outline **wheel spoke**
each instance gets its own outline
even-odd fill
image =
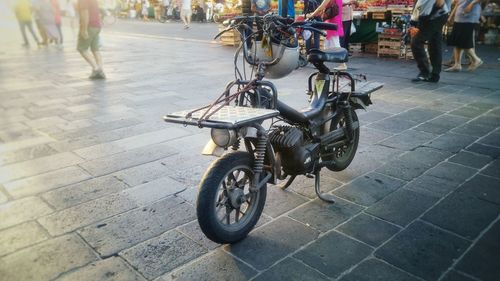
[[[239,207],[238,209],[237,207],[235,215],[235,222],[239,222],[239,216],[241,212]]]
[[[244,188],[245,184],[246,186],[247,181],[249,178],[247,174],[245,174],[243,178],[238,182],[238,187],[243,188]]]

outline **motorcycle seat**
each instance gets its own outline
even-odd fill
[[[344,63],[348,61],[348,52],[346,49],[342,48],[332,48],[334,49],[330,49],[327,51],[323,51],[316,49],[311,49],[308,54],[308,61],[312,63],[328,62],[343,63]]]

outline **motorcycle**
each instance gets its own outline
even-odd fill
[[[218,243],[235,243],[245,238],[259,220],[266,201],[267,184],[278,185],[281,180],[285,182],[279,187],[286,190],[299,174],[315,178],[315,192],[320,199],[333,203],[333,196],[320,192],[320,169],[326,168],[332,171],[341,171],[348,167],[355,155],[359,140],[359,121],[355,110],[364,109],[371,104],[370,94],[384,86],[376,82],[363,82],[345,71],[330,70],[324,63],[328,62],[341,63],[348,61],[348,52],[341,48],[325,51],[314,49],[308,53],[307,60],[318,70],[309,76],[307,89],[309,107],[299,112],[278,99],[278,91],[273,83],[263,78],[284,78],[298,67],[299,55],[296,28],[326,35],[324,30],[337,28],[335,24],[311,21],[295,22],[290,19],[269,14],[264,16],[243,16],[232,19],[225,30],[218,34],[216,38],[230,30],[237,30],[242,40],[234,56],[236,79],[227,84],[224,92],[211,104],[200,108],[167,114],[163,117],[166,122],[197,126],[201,128],[211,128],[211,138],[201,153],[219,157],[208,168],[200,182],[196,206],[198,222],[203,233],[211,240]],[[252,68],[249,80],[244,77],[237,64],[241,51],[244,59]],[[263,25],[261,30],[253,31],[251,24],[255,21]]]

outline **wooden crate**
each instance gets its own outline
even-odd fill
[[[349,45],[349,52],[352,53],[361,53],[362,51],[362,44],[360,43],[354,43]]]
[[[230,30],[220,36],[220,41],[222,45],[234,46],[238,46],[239,45],[241,40],[240,37],[239,33],[234,30]],[[219,32],[225,29],[225,27],[221,25],[219,27]]]
[[[391,31],[391,32],[379,34],[378,46],[377,51],[377,57],[385,56],[401,58],[402,53],[404,53],[404,50],[402,51],[401,33],[399,32]]]
[[[378,44],[377,42],[373,42],[371,43],[365,43],[364,46],[364,52],[370,54],[377,54],[378,48]]]

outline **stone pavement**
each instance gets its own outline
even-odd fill
[[[411,84],[408,78],[415,76],[414,62],[355,57],[349,65],[355,72],[367,74],[369,79],[383,82],[387,85],[373,96],[374,105],[361,115],[361,143],[353,164],[341,173],[323,172],[323,188],[337,197],[336,204],[326,204],[315,198],[312,179],[300,178],[285,192],[270,185],[264,214],[256,229],[243,241],[234,245],[217,245],[204,238],[197,225],[194,206],[197,183],[212,159],[198,154],[208,138],[208,130],[164,124],[161,118],[165,113],[205,104],[213,99],[233,76],[232,61],[233,48],[220,46],[205,40],[173,40],[157,35],[105,31],[103,51],[108,79],[94,82],[86,79],[90,70],[74,50],[74,42],[68,30],[66,47],[63,51],[52,48],[24,50],[17,48],[19,37],[15,24],[1,24],[9,36],[0,40],[0,278],[6,281],[32,280],[420,280],[500,280],[500,67],[497,48],[480,48],[479,53],[487,63],[474,73],[444,74],[440,84]],[[282,99],[296,107],[306,106],[305,79],[312,69],[303,67],[285,79],[276,81]],[[168,28],[181,28],[180,24],[171,24]]]

